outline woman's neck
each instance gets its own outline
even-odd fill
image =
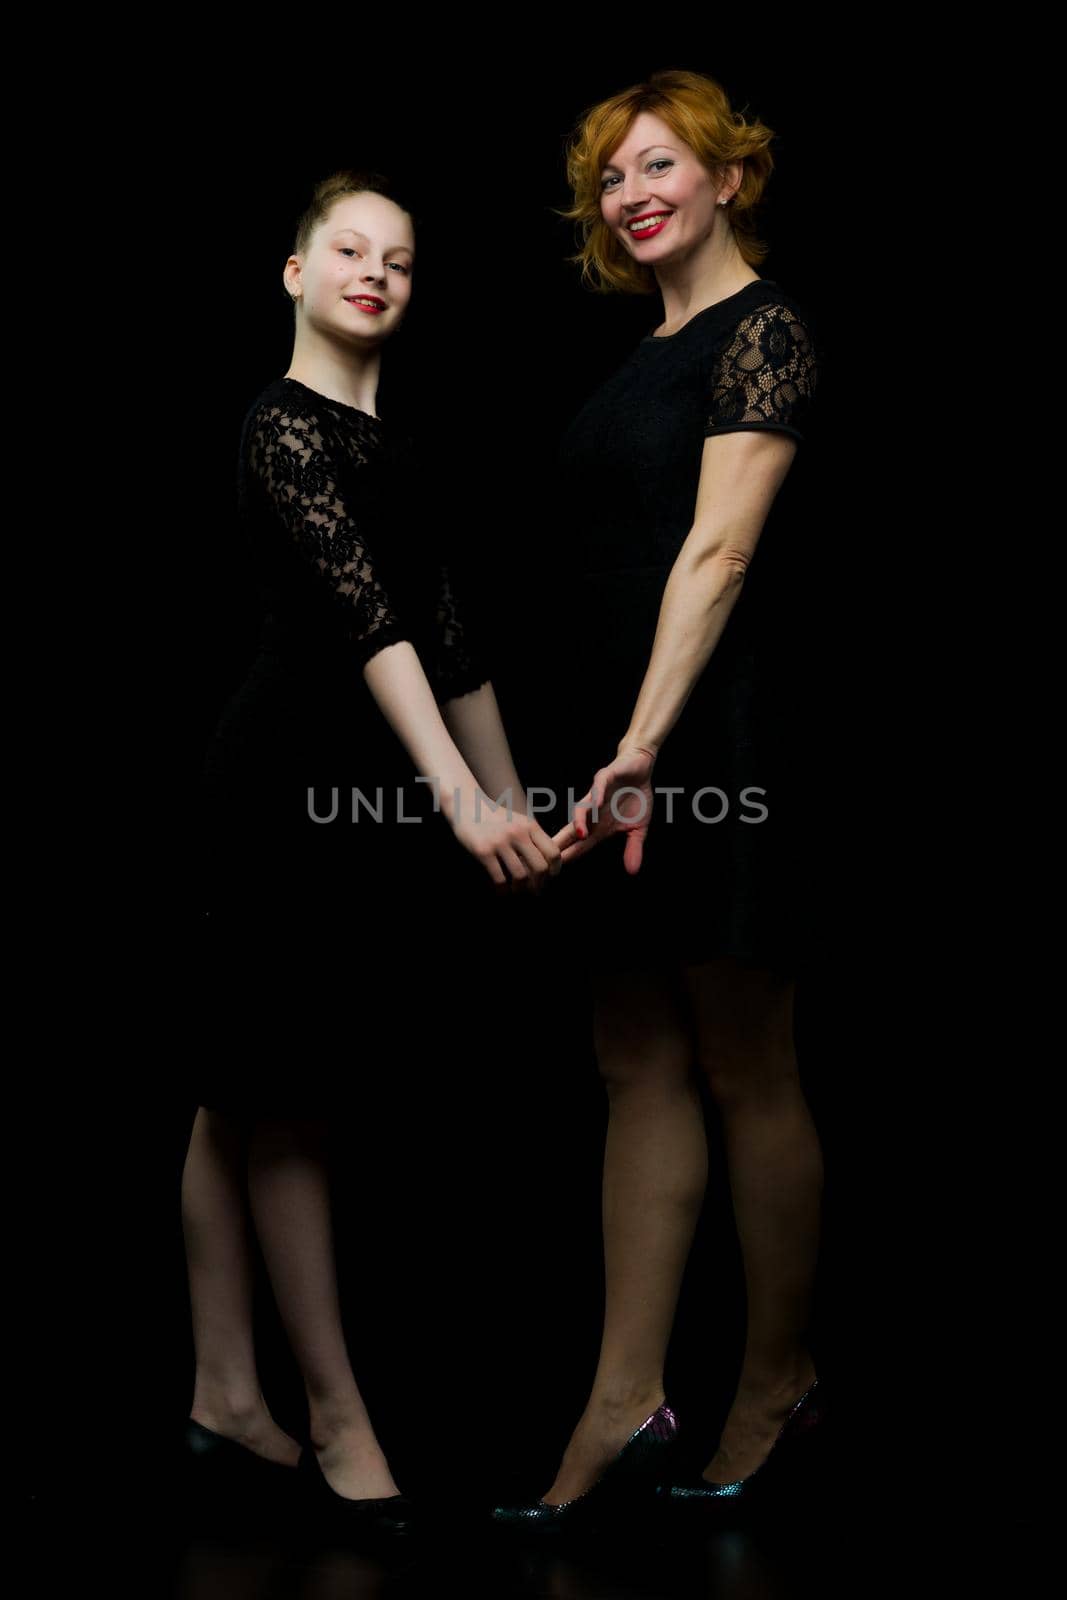
[[[658,335],[669,335],[699,312],[737,292],[748,283],[759,280],[761,274],[747,263],[734,242],[729,247],[707,252],[702,260],[698,253],[679,264],[674,272],[668,262],[656,275],[663,302],[664,322],[654,331]]]

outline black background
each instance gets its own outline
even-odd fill
[[[577,245],[551,208],[567,204],[562,142],[583,108],[662,65],[707,71],[779,134],[763,229],[772,249],[760,269],[809,304],[826,346],[821,402],[824,497],[817,528],[799,529],[825,573],[825,604],[811,647],[837,674],[823,726],[834,763],[819,775],[833,801],[823,904],[798,1003],[799,1064],[826,1155],[825,1226],[812,1340],[819,1369],[849,1382],[854,1414],[899,1383],[920,1289],[900,1286],[917,1202],[884,1186],[899,1174],[893,1144],[906,1113],[887,1091],[897,1060],[888,1039],[908,967],[885,897],[883,776],[897,751],[901,670],[884,653],[897,519],[894,397],[905,376],[892,358],[912,281],[883,226],[898,170],[879,140],[879,88],[865,81],[866,140],[842,137],[861,97],[815,47],[766,49],[753,30],[744,46],[701,35],[674,46],[550,48],[541,37],[475,71],[463,51],[334,76],[324,88],[301,75],[200,71],[162,117],[144,87],[129,92],[137,114],[115,132],[138,203],[126,222],[138,335],[125,358],[146,406],[129,420],[150,528],[141,527],[131,629],[142,637],[126,681],[130,718],[159,767],[154,806],[127,824],[139,864],[121,970],[98,1014],[113,1016],[116,1152],[96,1174],[99,1221],[67,1217],[68,1242],[87,1226],[88,1249],[73,1260],[71,1304],[107,1306],[103,1416],[135,1419],[140,1448],[163,1461],[191,1402],[193,1365],[180,1221],[180,1173],[195,1105],[176,1040],[194,966],[182,820],[214,720],[252,653],[255,617],[232,542],[236,434],[250,398],[289,365],[293,325],[280,282],[294,223],[316,178],[344,164],[391,174],[422,217],[411,313],[383,360],[383,398],[402,394],[417,420],[429,481],[440,482],[444,521],[502,665],[495,681],[521,774],[547,745],[566,705],[549,704],[528,662],[544,659],[543,604],[568,573],[524,516],[523,473],[551,463],[554,440],[574,408],[659,316],[656,301],[590,295],[564,259]],[[431,929],[413,952],[413,1026],[368,1089],[366,1115],[334,1131],[338,1265],[353,1366],[397,1480],[414,1494],[449,1478],[484,1500],[545,1490],[595,1371],[602,1305],[599,1188],[606,1106],[589,1044],[578,944],[544,944],[544,918],[483,895],[439,951]],[[743,1286],[717,1119],[708,1105],[712,1176],[669,1353],[668,1394],[709,1458],[736,1379],[744,1338]],[[260,1375],[275,1417],[294,1431],[302,1426],[300,1384],[261,1280]]]

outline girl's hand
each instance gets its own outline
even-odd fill
[[[475,791],[461,793],[458,806],[448,819],[457,841],[482,863],[499,893],[527,892],[540,893],[549,877],[559,875],[563,858],[559,848],[536,820],[514,809],[509,820],[506,805],[493,810],[490,798],[478,790],[479,815],[475,816]]]
[[[552,843],[560,849],[563,863],[579,856],[613,834],[623,833],[627,836],[622,858],[625,870],[633,876],[640,870],[645,840],[651,820],[653,797],[651,777],[656,758],[654,753],[641,747],[623,748],[612,762],[597,771],[587,794],[575,804],[574,819],[553,836]],[[595,807],[596,822],[591,819]]]

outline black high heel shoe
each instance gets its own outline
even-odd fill
[[[384,1535],[390,1537],[407,1535],[416,1531],[415,1506],[405,1494],[376,1498],[349,1499],[335,1491],[325,1477],[314,1449],[307,1447],[303,1451],[297,1466],[305,1510],[315,1522],[335,1532]]]
[[[185,1420],[181,1449],[182,1477],[188,1503],[191,1507],[227,1514],[238,1509],[262,1511],[285,1500],[292,1495],[297,1478],[297,1465],[287,1465],[259,1455],[236,1440],[218,1433],[191,1418]]]
[[[667,1453],[674,1445],[680,1429],[673,1411],[665,1401],[637,1429],[589,1490],[558,1505],[548,1505],[544,1501],[516,1506],[498,1506],[492,1510],[492,1521],[499,1526],[553,1530],[586,1525],[596,1519],[638,1505],[645,1494],[651,1499]]]
[[[747,1509],[767,1503],[796,1482],[796,1472],[802,1456],[806,1465],[809,1449],[799,1452],[795,1449],[801,1440],[810,1444],[812,1434],[821,1429],[826,1415],[824,1391],[817,1378],[792,1407],[783,1422],[767,1457],[756,1470],[744,1478],[728,1483],[711,1482],[700,1475],[657,1484],[655,1494],[661,1505],[725,1506]]]

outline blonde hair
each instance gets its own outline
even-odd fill
[[[724,88],[710,77],[682,70],[664,70],[584,111],[566,142],[566,168],[575,203],[567,209],[553,208],[558,216],[577,223],[583,243],[578,253],[565,259],[581,266],[582,280],[595,291],[649,294],[658,291],[653,268],[634,259],[603,220],[600,209],[602,169],[640,114],[647,111],[661,118],[712,173],[729,162],[744,162],[741,183],[730,203],[730,219],[742,256],[749,265],[758,266],[768,254],[768,246],[756,233],[755,214],[774,165],[769,147],[775,132],[757,119],[747,120],[742,113],[733,111]]]

